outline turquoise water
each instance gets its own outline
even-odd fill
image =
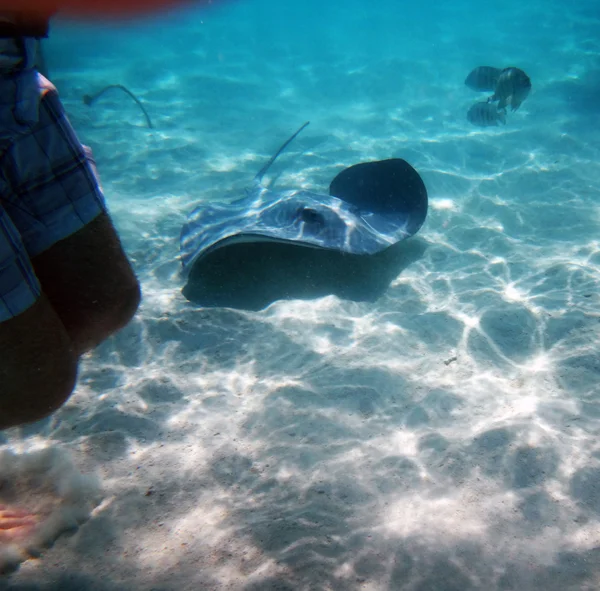
[[[79,471],[99,477],[105,500],[73,537],[61,538],[41,559],[25,562],[6,589],[70,589],[399,590],[418,591],[515,590],[573,591],[599,588],[600,506],[600,338],[599,195],[600,11],[595,2],[289,2],[233,0],[206,10],[192,10],[116,26],[55,21],[46,48],[49,71],[81,140],[93,149],[111,213],[142,284],[145,299],[133,323],[84,359],[78,388],[68,404],[47,421],[8,433],[3,447],[20,451],[47,446],[69,450]],[[281,300],[260,311],[192,306],[182,296],[178,241],[187,213],[203,203],[229,201],[240,196],[276,148],[307,119],[312,122],[267,173],[275,187],[325,191],[337,172],[357,162],[395,157],[407,159],[422,175],[430,197],[429,216],[376,301],[359,302],[334,296]],[[468,107],[487,96],[463,85],[468,72],[480,65],[520,67],[532,78],[532,93],[504,126],[479,128],[466,121]],[[89,107],[81,99],[109,84],[123,84],[141,100],[155,125],[150,130],[135,102],[114,90]]]
[[[123,165],[117,142],[126,127],[144,124],[136,108],[122,97],[116,97],[112,108],[96,109],[91,113],[78,107],[80,93],[116,80],[132,88],[146,103],[161,133],[175,136],[158,148],[167,165],[169,155],[186,173],[210,172],[210,161],[217,157],[240,158],[231,147],[268,153],[276,138],[311,119],[316,140],[341,135],[341,141],[333,149],[360,157],[403,153],[422,168],[431,157],[442,157],[447,167],[457,163],[457,153],[475,160],[459,138],[474,130],[464,124],[466,108],[476,99],[462,84],[467,73],[478,64],[518,65],[533,77],[537,101],[527,101],[528,116],[514,119],[507,132],[533,125],[536,131],[554,123],[563,133],[589,115],[590,89],[593,85],[595,20],[580,7],[566,11],[541,4],[504,4],[501,10],[462,2],[443,7],[433,2],[407,8],[402,3],[378,4],[376,11],[364,3],[309,3],[281,5],[260,1],[227,3],[211,10],[114,30],[56,25],[48,47],[50,68],[84,140],[93,144],[108,183],[111,158]],[[148,197],[146,151],[151,148],[144,144],[128,173],[127,193]],[[530,129],[520,150],[545,149]],[[182,174],[161,179],[168,188],[188,187]],[[113,143],[108,141],[96,126],[109,118],[113,126]],[[423,143],[436,140],[435,151],[422,149]],[[486,157],[487,170],[497,164],[497,158]],[[353,129],[364,141],[353,138],[343,139]],[[368,137],[379,139],[379,145],[369,145]],[[501,158],[512,158],[500,145]],[[120,106],[122,125],[114,118]],[[586,86],[585,75],[593,77]]]

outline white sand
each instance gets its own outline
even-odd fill
[[[568,10],[558,3],[471,10],[459,2],[443,10],[427,3],[411,13],[381,9],[378,13],[330,7],[287,8],[291,15],[262,1],[247,0],[168,30],[142,30],[134,40],[125,30],[101,34],[57,28],[47,59],[73,122],[84,141],[93,147],[113,216],[143,284],[144,302],[132,324],[83,360],[79,385],[70,402],[47,422],[6,433],[5,448],[21,453],[44,446],[69,452],[78,471],[100,481],[104,499],[82,527],[0,583],[1,590],[393,590],[428,591],[509,590],[580,591],[600,588],[600,299],[598,96],[600,85],[600,23],[583,3]],[[307,118],[313,122],[271,172],[279,187],[301,186],[324,190],[341,167],[373,158],[404,157],[422,173],[431,199],[429,216],[419,238],[427,247],[422,257],[402,272],[376,303],[358,303],[327,297],[312,301],[281,301],[260,312],[195,308],[181,297],[177,238],[186,213],[200,200],[227,198],[245,186],[275,148]],[[532,76],[533,93],[503,128],[480,130],[466,122],[466,110],[479,96],[462,85],[471,67],[482,65],[519,65]],[[156,131],[145,130],[142,116],[124,95],[110,95],[89,110],[79,98],[109,83],[123,83],[140,95],[155,121]]]

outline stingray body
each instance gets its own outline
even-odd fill
[[[256,176],[253,184],[242,198],[229,203],[199,205],[190,215],[181,232],[181,258],[184,276],[202,282],[202,267],[219,250],[219,261],[225,260],[223,250],[240,253],[245,251],[239,245],[246,244],[245,253],[260,252],[267,262],[280,258],[283,266],[287,259],[291,266],[295,249],[333,252],[351,255],[374,255],[415,234],[423,224],[427,214],[428,200],[425,185],[416,170],[404,160],[398,158],[357,164],[341,171],[331,183],[328,194],[304,190],[275,191],[263,185],[262,180],[265,173],[278,156],[308,123],[305,123],[292,137],[287,140]],[[189,287],[183,291],[188,299],[191,292]],[[306,260],[306,253],[302,253],[302,260]]]

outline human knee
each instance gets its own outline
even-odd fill
[[[141,290],[138,281],[133,279],[129,284],[120,288],[117,295],[117,298],[111,310],[106,311],[109,317],[105,325],[107,333],[107,337],[126,326],[133,318],[141,302]]]
[[[0,429],[35,421],[47,416],[62,406],[74,389],[77,376],[78,356],[65,328],[43,294],[35,303],[20,314],[8,320],[0,322],[0,349],[2,353],[0,361]]]
[[[59,352],[48,353],[45,357],[41,359],[39,365],[23,365],[20,371],[14,373],[11,384],[4,384],[0,393],[0,430],[44,419],[60,408],[68,399],[75,388],[77,377],[78,360],[71,350],[64,350]]]
[[[141,289],[138,281],[134,280],[130,286],[124,291],[122,308],[120,320],[121,328],[130,322],[130,321],[134,316],[138,309],[141,302]]]
[[[33,384],[38,387],[37,396],[32,394],[30,410],[31,416],[30,421],[39,420],[48,416],[60,408],[69,399],[75,388],[77,379],[78,361],[74,354],[69,353],[61,356],[61,360],[55,360],[54,369],[49,383],[45,380],[43,384]]]

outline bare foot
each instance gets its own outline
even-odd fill
[[[20,564],[29,557],[29,553],[25,550],[37,532],[39,519],[36,515],[17,506],[0,503],[0,576],[10,574],[19,568]]]
[[[63,534],[76,531],[88,518],[101,499],[101,490],[97,481],[80,473],[71,460],[69,454],[60,448],[50,447],[22,454],[16,454],[10,451],[0,451],[0,531],[0,575],[10,574],[18,569],[20,564],[31,558],[38,558]]]
[[[29,535],[33,533],[38,523],[38,517],[22,508],[0,504],[0,545],[12,543],[22,543]]]

